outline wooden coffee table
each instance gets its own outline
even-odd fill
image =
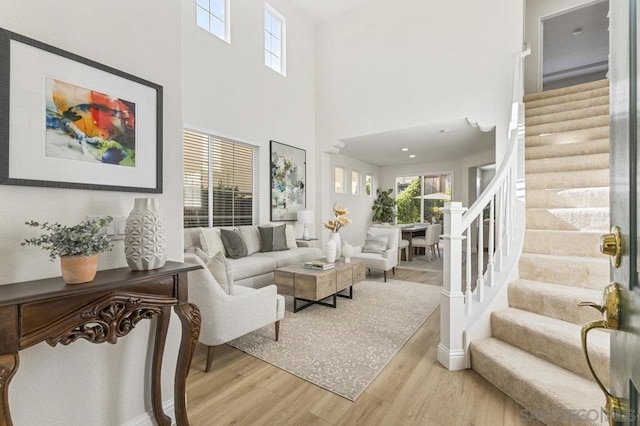
[[[279,294],[292,296],[294,300],[293,310],[297,312],[314,304],[337,308],[337,296],[353,298],[352,286],[357,283],[363,281],[365,277],[365,262],[355,261],[348,263],[341,261],[335,261],[335,268],[327,270],[318,270],[305,268],[303,264],[293,265],[281,268],[275,269],[275,282]],[[332,297],[332,303],[323,302],[323,300]],[[298,308],[298,301],[308,302]],[[338,294],[348,288],[348,294]]]

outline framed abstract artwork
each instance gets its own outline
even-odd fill
[[[162,87],[156,84],[74,54],[0,28],[0,184],[15,185],[156,193],[162,193]]]
[[[301,149],[271,140],[270,145],[271,205],[271,221],[292,221],[297,219],[297,211],[306,209],[306,151]]]

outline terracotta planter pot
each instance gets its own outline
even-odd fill
[[[68,284],[77,284],[90,282],[94,279],[97,271],[97,264],[98,254],[86,257],[84,256],[64,256],[60,258],[61,262],[61,268],[63,280]]]

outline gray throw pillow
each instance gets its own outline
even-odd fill
[[[288,250],[285,229],[285,225],[273,226],[275,227],[265,226],[259,226],[258,229],[260,234],[261,246],[261,252],[266,252]]]
[[[369,253],[382,254],[386,253],[388,241],[388,237],[384,236],[375,236],[368,235],[365,241],[364,247],[363,248],[362,253]]]
[[[220,231],[222,241],[229,258],[235,259],[247,256],[247,248],[243,240],[239,230],[235,229],[232,230],[222,229]]]

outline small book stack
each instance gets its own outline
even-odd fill
[[[326,270],[335,268],[335,264],[333,263],[328,262],[320,260],[313,260],[315,261],[306,262],[304,265],[305,268],[311,269],[322,270]]]

